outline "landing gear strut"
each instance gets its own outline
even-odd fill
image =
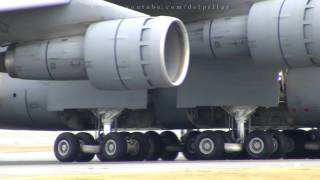
[[[289,139],[285,135],[278,131],[274,130],[264,131],[260,131],[256,130],[251,132],[250,123],[252,122],[249,122],[248,134],[246,135],[245,123],[247,123],[250,118],[250,115],[255,112],[256,106],[233,106],[231,107],[225,107],[225,110],[234,118],[237,125],[237,135],[235,140],[239,145],[244,146],[245,151],[248,157],[252,159],[256,159],[279,158],[283,158],[288,151],[289,145]]]

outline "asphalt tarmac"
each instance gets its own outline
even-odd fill
[[[248,170],[253,169],[257,170],[266,169],[276,169],[287,168],[291,169],[320,168],[320,160],[262,160],[258,161],[248,160],[234,160],[212,161],[187,161],[180,155],[176,161],[168,162],[163,161],[145,162],[99,162],[96,158],[94,161],[87,163],[61,163],[56,161],[52,152],[29,152],[25,153],[21,152],[19,153],[0,153],[0,179],[12,177],[28,177],[51,176],[80,175],[117,173],[121,174],[122,173],[128,174],[133,173],[157,173],[186,172],[202,171],[223,170]]]

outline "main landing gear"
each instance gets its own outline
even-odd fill
[[[85,133],[80,133],[75,135],[70,133],[63,133],[57,137],[54,146],[54,152],[57,159],[62,162],[71,162],[75,161],[82,162],[87,162],[92,160],[95,154],[100,161],[141,161],[143,160],[154,161],[160,158],[166,161],[175,160],[181,150],[181,146],[180,141],[174,133],[169,131],[165,131],[160,134],[153,131],[145,133],[135,132],[131,133],[127,132],[117,132],[117,127],[114,128],[115,132],[110,132],[108,133],[110,125],[122,111],[117,109],[109,110],[101,109],[93,112],[101,119],[98,130],[97,137],[95,140],[92,135]]]
[[[320,130],[314,130],[309,131],[299,130],[286,130],[282,131],[274,130],[251,130],[250,126],[246,127],[245,125],[248,121],[248,116],[254,111],[255,107],[231,107],[225,109],[234,117],[236,124],[236,128],[232,127],[230,131],[189,131],[179,139],[172,131],[165,131],[159,134],[153,130],[145,133],[135,132],[131,133],[127,132],[117,132],[116,125],[113,133],[108,128],[111,123],[121,112],[121,110],[103,110],[96,112],[99,116],[103,125],[99,125],[99,130],[95,138],[90,134],[82,132],[77,134],[67,133],[63,133],[58,136],[54,145],[54,152],[57,159],[62,162],[87,162],[92,160],[96,156],[101,161],[155,161],[159,159],[166,161],[171,161],[176,159],[181,151],[187,160],[211,160],[234,159],[269,159],[292,158],[316,158],[320,157]]]
[[[63,133],[58,136],[54,145],[54,152],[57,159],[62,162],[87,162],[92,160],[95,154],[100,161],[155,161],[160,159],[166,161],[170,161],[175,160],[179,152],[182,152],[186,159],[191,160],[202,160],[245,159],[257,159],[306,158],[319,158],[320,150],[320,139],[312,140],[312,132],[297,130],[288,130],[284,131],[270,130],[265,131],[258,130],[247,133],[243,144],[239,143],[232,138],[233,131],[226,132],[222,131],[190,131],[183,136],[179,140],[175,134],[169,131],[165,131],[159,134],[157,132],[151,131],[144,133],[136,132],[132,133],[124,132],[112,132],[100,137],[95,140],[92,135],[82,132],[77,134],[67,133]]]

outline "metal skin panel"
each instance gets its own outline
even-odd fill
[[[86,79],[87,77],[86,71],[84,63],[83,41],[83,37],[79,36],[73,37],[68,37],[49,40],[24,43],[19,44],[19,45],[12,48],[6,53],[5,64],[5,68],[7,72],[11,77],[16,78],[36,80],[73,80]]]
[[[83,51],[83,37],[71,37],[67,38],[57,39],[49,41],[47,52],[47,62],[48,70],[52,78],[56,80],[62,80],[71,79],[76,80],[85,79],[87,75],[84,62],[83,56],[84,58]]]
[[[265,66],[273,66],[294,68],[297,67],[305,67],[318,66],[319,56],[319,26],[318,16],[320,12],[320,1],[316,0],[301,0],[297,1],[293,0],[273,0],[257,2],[253,5],[250,11],[248,23],[248,38],[251,54],[256,63]]]
[[[63,122],[62,117],[59,116],[58,112],[53,111],[49,111],[47,110],[48,90],[48,86],[38,86],[40,87],[33,88],[31,87],[25,91],[25,95],[26,107],[29,115],[31,119],[31,123],[33,128],[49,127],[53,129],[55,129],[53,128],[59,129],[63,126]]]
[[[248,39],[251,55],[254,59],[258,61],[258,64],[264,65],[268,65],[272,64],[274,66],[283,67],[286,65],[283,61],[281,54],[281,50],[279,46],[278,31],[278,18],[281,5],[282,1],[263,1],[254,4],[250,11],[248,22]],[[263,12],[269,12],[267,13],[261,13]]]
[[[48,103],[48,111],[58,111],[66,109],[81,109],[104,108],[123,108],[138,109],[142,109],[146,108],[147,104],[147,90],[123,91],[107,91],[99,90],[95,88],[91,85],[89,81],[61,81],[57,82],[50,82],[49,88]]]
[[[47,70],[47,66],[46,61],[43,60],[47,57],[46,51],[47,47],[47,42],[49,41],[44,41],[40,42],[36,42],[32,44],[26,44],[20,47],[17,47],[13,52],[13,58],[10,58],[6,64],[11,64],[5,68],[8,70],[9,74],[13,74],[20,77],[24,77],[27,79],[32,79],[36,78],[39,80],[50,79],[50,75]],[[14,61],[14,59],[18,59],[21,61]],[[10,51],[9,54],[11,53]]]
[[[312,61],[309,60],[308,53],[306,50],[305,43],[307,40],[305,36],[306,34],[304,31],[304,23],[308,23],[309,19],[305,19],[304,16],[306,14],[305,10],[307,5],[308,0],[301,0],[297,1],[291,0],[286,0],[281,8],[281,13],[279,19],[279,33],[280,45],[282,49],[282,55],[284,59],[289,67],[299,67],[312,66]],[[311,18],[317,18],[316,16]],[[316,29],[312,29],[313,32]]]
[[[26,109],[25,98],[25,91],[21,89],[17,90],[8,89],[6,90],[2,90],[0,93],[0,104],[1,122],[0,124],[3,124],[9,126],[14,126],[16,127],[23,126],[27,127],[31,125],[32,122],[30,118]],[[2,81],[1,85],[5,84],[3,80]],[[14,96],[15,93],[15,98]]]
[[[319,127],[320,125],[319,119],[320,113],[320,98],[319,94],[320,88],[320,78],[319,80],[320,72],[320,68],[315,67],[313,68],[304,68],[290,69],[288,73],[286,81],[287,93],[287,100],[290,113],[294,119],[297,124],[305,126],[314,127]]]
[[[237,61],[229,61],[229,63],[225,62],[208,60],[203,60],[191,59],[191,66],[186,81],[178,89],[178,99],[177,106],[181,108],[189,108],[199,106],[215,106],[238,105],[252,105],[268,107],[278,106],[279,88],[279,84],[277,80],[278,69],[259,69],[252,64],[250,59],[246,59]]]
[[[250,56],[249,50],[247,42],[247,16],[239,16],[237,17],[231,17],[216,19],[212,21],[211,33],[212,37],[210,37],[211,43],[213,46],[213,51],[216,58],[223,59],[232,59],[236,58],[240,59],[245,57],[246,58]]]
[[[203,21],[199,21],[192,23],[187,24],[187,27],[189,35],[191,50],[191,56],[193,57],[205,59],[205,58],[209,59],[210,58],[215,60],[217,59],[226,61],[227,60],[234,60],[251,57],[250,56],[247,39],[247,16],[239,16],[235,17],[231,17],[214,19]]]
[[[30,81],[15,79],[10,78],[8,75],[1,73],[0,76],[1,85],[0,88],[0,123],[1,127],[6,127],[16,129],[56,129],[60,128],[64,126],[58,113],[59,112],[48,112],[46,107],[47,105],[47,85],[40,81]]]
[[[164,127],[172,129],[183,129],[181,128],[189,129],[196,128],[196,127],[189,119],[186,109],[177,108],[177,92],[178,94],[177,88],[171,88],[169,89],[162,89],[154,90],[151,92],[153,104],[152,109],[155,116],[154,116],[157,122],[158,122]]]

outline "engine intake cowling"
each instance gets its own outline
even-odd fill
[[[88,76],[92,84],[99,89],[134,89],[164,87],[171,87],[179,85],[182,83],[186,75],[188,67],[189,51],[188,36],[185,28],[181,21],[175,18],[166,17],[148,18],[138,18],[110,21],[94,24],[89,27],[85,37],[85,58]]]

